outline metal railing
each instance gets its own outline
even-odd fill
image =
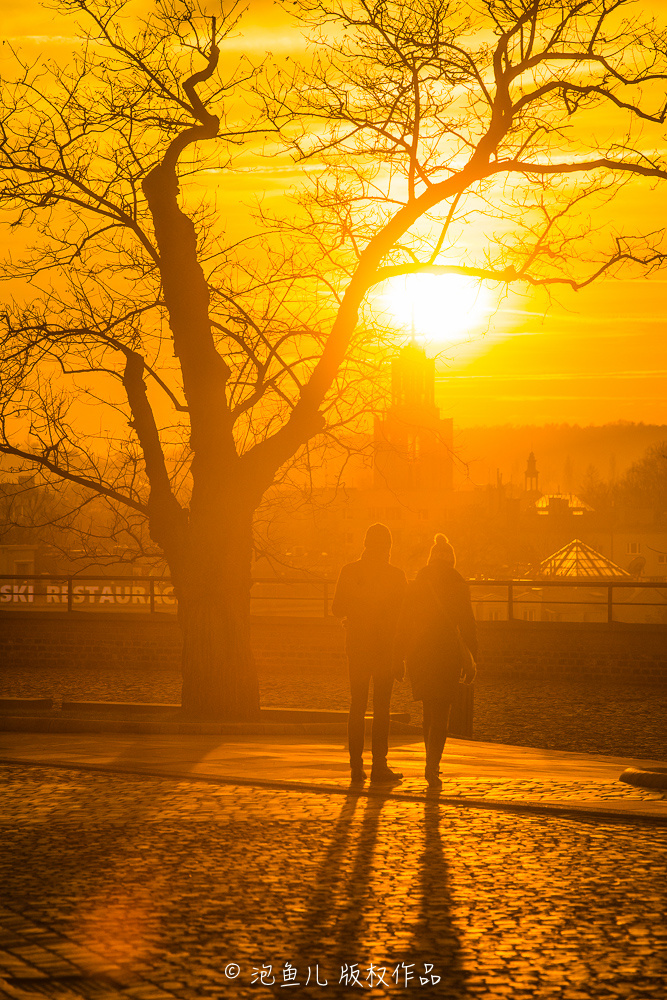
[[[97,611],[176,612],[177,603],[170,578],[162,576],[42,575],[5,575],[0,575],[0,615],[3,610]],[[561,580],[474,580],[469,581],[473,604],[482,618],[487,606],[496,606],[508,621],[518,620],[521,610],[540,608],[541,615],[554,615],[553,608],[566,605],[602,615],[602,620],[614,622],[614,609],[637,609],[660,608],[664,613],[663,619],[667,624],[667,581]],[[252,613],[272,615],[328,616],[335,583],[329,580],[314,578],[254,578],[251,596]],[[655,589],[658,601],[637,600],[637,594]],[[584,591],[586,600],[579,593],[569,600],[565,596],[568,590]],[[561,591],[551,597],[549,591]],[[498,589],[506,591],[497,597]]]
[[[605,608],[606,622],[614,622],[614,607],[626,609],[633,607],[638,609],[661,608],[666,614],[665,620],[667,624],[667,581],[655,580],[647,581],[625,580],[613,581],[602,579],[491,580],[470,580],[473,605],[500,604],[505,607],[507,621],[516,620],[517,605],[525,607],[538,605],[541,609],[562,606],[577,607],[589,610],[593,608]],[[567,600],[560,596],[550,597],[547,593],[550,589],[558,591],[581,590],[590,592],[597,591],[603,595],[602,600]],[[614,600],[614,593],[655,590],[661,597],[660,601],[632,600]],[[480,596],[475,593],[480,589],[499,588],[506,588],[506,597]],[[537,590],[538,596],[532,596]]]
[[[165,576],[42,575],[0,574],[0,614],[3,609],[24,610],[81,611],[123,611],[176,612],[177,604],[171,579]],[[312,615],[314,607],[318,616],[328,616],[333,584],[329,581],[321,579],[254,578],[251,599],[256,608],[261,605],[287,602],[287,608],[293,608],[297,602],[300,608],[287,613]],[[277,587],[284,592],[275,594]],[[267,589],[274,592],[261,592]]]

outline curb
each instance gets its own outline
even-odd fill
[[[661,789],[667,789],[667,768],[663,769],[657,769],[645,770],[629,767],[624,770],[618,779],[623,782],[634,786],[641,787]]]
[[[548,816],[585,820],[601,820],[632,824],[644,824],[667,827],[667,814],[656,814],[591,806],[559,805],[500,800],[467,798],[445,795],[438,792],[411,793],[397,791],[394,786],[341,787],[277,779],[248,778],[199,774],[191,772],[163,771],[147,768],[134,768],[105,765],[0,757],[0,766],[24,766],[152,778],[208,784],[263,788],[308,793],[388,799],[409,802],[437,802],[443,805],[527,815]]]

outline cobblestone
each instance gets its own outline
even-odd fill
[[[356,963],[364,978],[370,966],[387,967],[387,985],[363,986],[371,995],[391,997],[419,994],[441,998],[539,998],[543,1000],[599,1000],[617,998],[663,1000],[667,992],[664,915],[667,905],[667,830],[656,827],[460,809],[433,799],[423,802],[250,788],[9,765],[0,769],[0,885],[0,996],[19,1000],[183,1000],[276,996],[287,961],[298,970],[296,995],[322,998],[355,995],[360,987],[339,983],[342,968]],[[251,985],[253,970],[270,963],[275,985]],[[419,986],[427,962],[442,979],[435,985]],[[316,966],[327,987],[312,986]],[[239,963],[240,975],[229,979],[230,963]],[[417,979],[401,985],[407,968]]]
[[[458,775],[453,779],[441,774],[443,781],[442,796],[478,799],[490,799],[494,801],[543,803],[554,802],[564,803],[569,800],[593,802],[640,801],[666,801],[667,790],[626,786],[622,784],[591,781],[560,781],[545,779],[534,780],[513,778],[509,779],[478,777],[462,777]],[[399,786],[402,793],[424,793],[424,781],[409,778]],[[333,783],[330,779],[322,779],[322,784]]]
[[[663,686],[603,681],[486,676],[481,666],[475,688],[474,736],[476,740],[578,752],[654,758],[664,758],[667,745],[667,691]],[[59,706],[61,699],[178,703],[180,699],[181,677],[175,669],[111,669],[102,665],[93,670],[81,667],[57,670],[36,664],[29,669],[5,668],[0,683],[0,697],[52,697]],[[345,668],[326,673],[310,664],[297,669],[285,664],[262,670],[259,680],[264,705],[347,710],[349,703],[349,685]],[[412,700],[409,682],[395,685],[392,704],[394,711],[410,713],[415,724],[421,724],[421,704]]]
[[[349,765],[343,739],[287,737],[278,740],[264,736],[229,737],[196,735],[183,736],[110,734],[42,734],[2,733],[0,762],[61,768],[169,778],[302,791],[336,791],[340,796],[349,790]],[[525,811],[580,811],[667,820],[667,789],[630,785],[618,779],[629,764],[644,767],[658,766],[658,762],[629,760],[528,750],[524,748],[451,739],[447,741],[441,767],[442,782],[441,801],[476,807],[521,809]],[[427,791],[423,775],[423,743],[413,735],[407,741],[391,740],[390,761],[404,776],[404,781],[391,793],[394,799],[423,799]],[[39,808],[58,809],[59,786],[53,785]]]

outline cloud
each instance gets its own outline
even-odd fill
[[[639,370],[637,371],[596,372],[553,373],[533,373],[522,375],[468,374],[453,375],[437,374],[436,381],[454,381],[462,379],[473,380],[492,380],[496,382],[525,382],[559,380],[575,381],[580,380],[629,379],[638,378],[667,378],[667,370]]]
[[[31,35],[30,34],[10,36],[4,40],[14,45],[29,44],[35,44],[43,46],[48,45],[57,45],[80,46],[84,43],[82,37],[58,35]]]

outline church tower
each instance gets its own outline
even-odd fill
[[[442,492],[452,489],[453,469],[452,453],[453,441],[453,420],[441,418],[435,402],[435,361],[427,357],[424,350],[413,342],[401,350],[400,355],[391,362],[391,379],[392,391],[391,404],[383,418],[376,418],[374,436],[375,443],[374,484],[377,489]]]
[[[539,492],[538,487],[538,479],[539,473],[537,469],[535,454],[531,451],[527,460],[527,466],[524,474],[525,480],[525,488],[527,492]]]

